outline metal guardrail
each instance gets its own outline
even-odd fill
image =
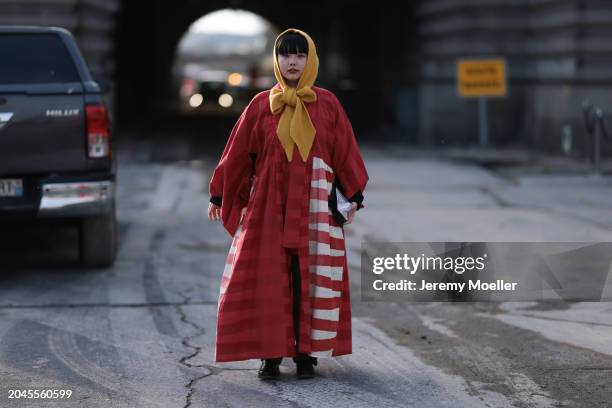
[[[590,100],[585,99],[582,104],[584,124],[587,131],[590,137],[590,160],[594,167],[594,171],[599,174],[601,174],[601,150],[602,138],[608,142],[612,142],[612,138],[607,130],[605,121],[607,116],[601,108],[592,104]]]

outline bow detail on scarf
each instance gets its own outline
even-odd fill
[[[306,162],[315,137],[316,131],[305,105],[316,101],[317,97],[312,87],[317,76],[319,63],[314,42],[306,33],[296,29],[289,29],[279,35],[276,39],[276,43],[283,34],[292,31],[297,32],[305,37],[308,43],[308,60],[296,88],[287,86],[281,73],[276,54],[274,52],[274,74],[281,88],[276,87],[271,90],[269,100],[272,113],[276,115],[282,112],[277,129],[277,134],[287,156],[288,161],[292,161],[294,145],[298,145],[298,150],[303,161]]]
[[[305,163],[314,140],[316,131],[311,121],[304,103],[316,102],[316,95],[310,87],[303,88],[298,91],[294,88],[287,87],[284,91],[280,89],[272,89],[271,105],[272,113],[275,115],[283,111],[277,129],[277,134],[282,145],[286,153],[288,161],[292,160],[294,144],[297,144],[299,153]]]

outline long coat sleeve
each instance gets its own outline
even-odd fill
[[[342,192],[349,200],[358,203],[357,209],[363,208],[363,193],[369,178],[365,166],[364,162],[359,150],[353,130],[352,126],[341,104],[334,98],[336,107],[335,116],[335,142],[333,146],[332,161],[332,166],[336,174],[338,184]]]
[[[251,102],[240,116],[233,128],[219,162],[214,171],[209,186],[211,202],[221,206],[221,216],[224,226],[230,235],[234,235],[240,222],[241,210],[247,205],[254,177],[255,161],[258,151],[258,123],[259,105]]]

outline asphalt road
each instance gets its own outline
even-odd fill
[[[611,188],[607,180],[555,183],[546,178],[514,179],[473,166],[377,149],[363,149],[372,178],[364,209],[358,213],[354,225],[347,227],[353,308],[354,354],[330,360],[319,359],[317,379],[295,380],[293,361],[284,359],[281,381],[263,383],[255,375],[260,362],[214,363],[214,336],[218,285],[231,239],[220,225],[207,221],[207,185],[219,146],[207,152],[192,149],[203,144],[176,138],[160,146],[147,141],[125,143],[120,159],[118,199],[121,250],[113,269],[83,270],[77,265],[76,232],[70,224],[5,222],[0,231],[0,407],[256,407],[260,406],[349,407],[608,407],[612,398],[612,305],[608,303],[410,303],[364,302],[360,300],[360,241],[372,237],[398,241],[517,239],[562,237],[606,242],[612,237]],[[72,390],[70,399],[9,399],[10,389]],[[585,205],[578,197],[596,197]]]

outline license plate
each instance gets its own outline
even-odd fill
[[[0,197],[21,197],[23,194],[23,183],[22,179],[0,179]]]

